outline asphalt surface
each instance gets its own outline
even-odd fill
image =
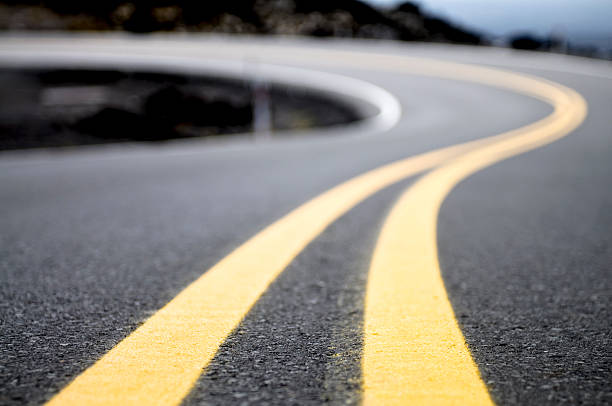
[[[478,84],[328,63],[323,58],[306,61],[274,48],[280,44],[295,51],[347,49],[396,55],[423,56],[504,67],[556,81],[577,90],[589,104],[589,116],[573,134],[553,144],[484,169],[458,185],[444,203],[439,216],[438,245],[443,278],[462,331],[493,399],[500,405],[531,404],[612,404],[612,279],[610,275],[612,259],[612,70],[609,65],[581,59],[495,50],[396,44],[256,40],[257,47],[245,51],[246,41],[209,38],[196,43],[209,54],[216,51],[220,58],[243,60],[255,48],[263,62],[311,68],[361,79],[389,90],[402,104],[402,116],[392,128],[383,130],[367,127],[276,137],[261,143],[244,136],[216,142],[194,141],[160,145],[73,148],[59,151],[8,152],[0,154],[0,404],[39,404],[49,399],[199,276],[244,241],[297,206],[344,181],[386,163],[434,149],[501,133],[534,122],[550,113],[550,106],[522,95]],[[388,211],[410,179],[374,195],[335,222],[292,262],[226,341],[183,404],[354,404],[360,402],[360,364],[364,290],[372,248]],[[83,39],[81,52],[109,51],[113,47]],[[45,49],[62,48],[62,38],[41,40]],[[18,47],[40,47],[39,40],[30,37]],[[0,49],[11,48],[11,40],[3,38]],[[147,47],[141,40],[124,46]],[[160,59],[167,50],[155,48]]]

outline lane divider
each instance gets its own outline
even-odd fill
[[[211,268],[64,389],[47,404],[53,405],[177,405],[187,395],[207,364],[212,360],[218,348],[272,282],[300,252],[330,224],[361,201],[385,187],[405,178],[430,168],[466,150],[467,146],[458,146],[435,151],[394,163],[364,174],[330,190],[303,205],[263,230]]]
[[[362,357],[364,405],[476,405],[493,404],[469,352],[447,296],[439,265],[436,234],[438,213],[442,203],[453,187],[472,174],[499,161],[552,142],[568,134],[584,120],[588,108],[582,96],[569,89],[549,84],[540,88],[543,97],[554,103],[555,111],[542,125],[515,132],[512,137],[499,140],[466,153],[437,168],[420,179],[401,196],[386,219],[374,252],[367,282],[364,321],[364,352]]]
[[[47,403],[51,405],[127,405],[138,404],[161,405],[178,405],[189,392],[224,340],[236,327],[269,285],[302,250],[330,224],[357,204],[383,188],[408,177],[432,168],[479,147],[496,144],[538,129],[545,133],[565,119],[566,111],[561,108],[563,100],[558,100],[559,87],[550,83],[510,73],[484,68],[422,60],[422,71],[413,63],[406,64],[405,58],[397,57],[396,64],[378,66],[379,69],[405,69],[406,73],[431,74],[442,77],[457,78],[457,66],[461,67],[461,79],[513,90],[548,101],[556,107],[553,114],[529,126],[493,137],[441,149],[412,157],[384,166],[352,179],[324,193],[294,210],[247,241],[205,273],[55,396]],[[483,69],[491,74],[488,81],[483,75]],[[375,399],[368,397],[368,380],[366,386],[366,399]]]

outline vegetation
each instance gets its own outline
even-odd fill
[[[45,0],[41,2],[32,0],[4,1],[0,11],[0,29],[122,30],[140,33],[160,31],[185,31],[293,35],[375,38],[478,44],[482,41],[479,35],[457,27],[443,20],[424,15],[416,5],[408,1],[391,10],[379,10],[357,0],[225,0],[221,2],[186,0],[132,0],[91,0],[87,1]]]

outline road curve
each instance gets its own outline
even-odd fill
[[[219,142],[200,140],[152,146],[78,148],[60,151],[13,152],[0,154],[1,207],[2,347],[0,402],[10,404],[156,403],[161,404],[411,403],[602,404],[612,403],[610,346],[612,192],[609,187],[612,176],[609,105],[612,100],[612,70],[608,64],[568,57],[522,53],[494,49],[360,42],[156,36],[146,40],[120,36],[46,37],[3,37],[0,48],[3,64],[64,63],[128,64],[195,73],[199,70],[236,74],[253,60],[272,79],[368,100],[379,112],[358,125],[292,136],[286,133],[260,144],[242,136]]]

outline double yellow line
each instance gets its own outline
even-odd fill
[[[560,85],[523,75],[486,68],[436,61],[380,55],[374,68],[475,82],[512,90],[550,103],[555,108],[551,115],[529,126],[496,136],[418,155],[373,170],[335,187],[301,206],[261,231],[211,268],[49,401],[49,405],[128,405],[132,404],[178,405],[189,392],[224,340],[237,326],[270,284],[306,246],[336,219],[369,196],[398,181],[432,168],[437,168],[422,178],[403,195],[392,211],[384,226],[372,260],[366,296],[363,366],[364,402],[373,404],[426,403],[486,404],[491,401],[466,346],[447,298],[437,261],[436,232],[437,213],[441,203],[454,185],[478,170],[506,158],[551,142],[567,134],[579,125],[586,115],[586,103],[576,92]],[[372,56],[346,52],[339,58],[352,63],[358,57],[362,67]]]
[[[452,404],[463,405],[492,403],[466,346],[446,294],[438,262],[436,229],[438,213],[442,202],[455,185],[480,169],[506,158],[551,142],[567,134],[585,119],[587,108],[583,98],[569,89],[548,83],[537,86],[533,82],[533,87],[555,107],[553,114],[538,123],[512,132],[462,154],[437,168],[420,179],[401,196],[385,222],[375,250],[370,269],[366,296],[363,364],[365,404]]]

